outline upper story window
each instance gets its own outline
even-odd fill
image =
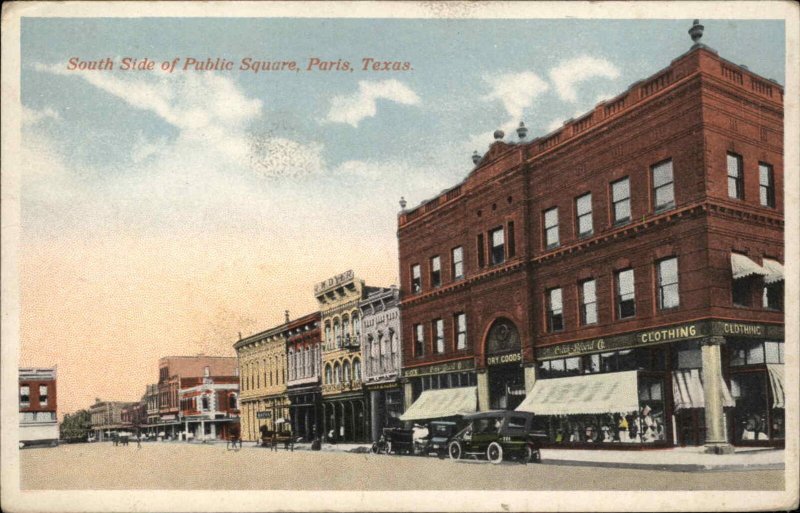
[[[460,279],[464,277],[463,255],[463,247],[459,246],[451,250],[451,269],[453,280]]]
[[[784,279],[771,278],[770,276],[764,276],[764,282],[762,300],[762,304],[763,308],[771,310],[782,311],[784,310]],[[765,268],[771,263],[780,264],[773,260],[765,258],[763,260]]]
[[[507,225],[507,231],[508,243],[507,241],[508,249],[507,251],[509,259],[510,258],[514,257],[516,252],[515,239],[515,235],[514,222],[510,221]]]
[[[458,313],[455,315],[456,341],[456,349],[461,350],[466,348],[467,336],[467,332],[466,313]]]
[[[563,318],[563,311],[562,288],[552,288],[547,293],[547,328],[549,332],[561,331],[564,327]]]
[[[30,405],[30,387],[27,385],[20,385],[20,406],[26,407]]]
[[[744,182],[742,157],[736,154],[728,153],[727,158],[728,193],[730,198],[739,199],[744,199]]]
[[[556,206],[544,212],[544,219],[545,241],[546,248],[551,248],[559,246],[558,218],[558,211]]]
[[[679,306],[678,264],[677,258],[672,257],[657,262],[657,276],[658,282],[657,286],[658,292],[658,304],[660,309],[665,309],[674,308]]]
[[[590,192],[576,198],[575,202],[576,208],[577,228],[579,239],[593,235],[592,203],[592,196]]]
[[[619,224],[627,222],[631,219],[630,192],[630,182],[628,177],[626,177],[612,184],[612,192],[613,218],[614,224]]]
[[[504,231],[502,227],[500,227],[493,230],[489,233],[491,242],[491,265],[494,265],[503,263],[505,259],[505,242]]]
[[[431,286],[435,288],[441,286],[441,258],[437,255],[430,259],[430,276]]]
[[[48,386],[46,385],[40,385],[39,388],[39,402],[40,406],[46,406],[48,402]]]
[[[759,163],[759,174],[760,196],[760,205],[773,208],[775,207],[775,190],[773,169],[771,165],[764,163]]]
[[[445,352],[444,335],[444,324],[442,319],[435,319],[432,324],[435,341],[434,347],[436,353],[441,354]]]
[[[616,273],[616,277],[617,295],[616,299],[617,311],[617,318],[622,319],[635,316],[635,297],[634,274],[633,269],[626,269]]]
[[[484,236],[482,233],[477,235],[477,259],[479,268],[483,268],[485,265],[485,255],[484,240]]]
[[[672,159],[661,163],[652,167],[653,187],[654,209],[656,212],[675,207]]]
[[[581,282],[579,286],[580,290],[581,312],[581,325],[597,324],[597,308],[596,281],[593,279],[589,279]]]
[[[424,326],[421,324],[417,324],[414,328],[415,339],[414,340],[414,356],[419,357],[424,356]]]
[[[330,385],[333,381],[332,374],[332,369],[330,365],[326,365],[325,368],[325,383]]]
[[[411,289],[412,293],[417,293],[422,290],[421,273],[421,267],[418,263],[411,266]]]
[[[325,326],[325,341],[326,345],[329,349],[332,348],[333,344],[332,332],[330,323],[326,321]]]

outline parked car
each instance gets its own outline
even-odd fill
[[[447,457],[448,451],[448,443],[452,437],[458,430],[458,423],[451,421],[431,421],[428,425],[428,436],[420,440],[420,448],[418,452],[423,455],[428,455],[434,453],[441,458]]]
[[[373,444],[371,451],[374,453],[397,454],[406,454],[410,455],[414,454],[413,430],[398,428],[383,428],[381,438]]]
[[[546,438],[546,433],[532,430],[534,416],[530,413],[513,411],[488,411],[465,416],[464,420],[469,424],[453,437],[448,446],[448,453],[451,459],[457,460],[467,456],[484,457],[496,465],[506,459],[514,459],[524,463],[541,461],[540,448],[540,440]]]

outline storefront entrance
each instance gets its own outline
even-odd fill
[[[514,409],[521,403],[525,396],[524,379],[524,372],[522,366],[521,346],[519,333],[515,324],[507,318],[497,318],[488,332],[486,343],[486,364],[488,368],[489,409]]]

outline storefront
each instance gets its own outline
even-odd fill
[[[397,381],[392,382],[371,384],[365,386],[366,393],[370,407],[370,428],[372,441],[377,441],[381,434],[383,428],[390,427],[399,427],[401,424],[400,417],[403,412],[403,393],[402,389]]]
[[[485,346],[489,402],[489,409],[515,409],[525,397],[525,391],[520,338],[516,325],[510,320],[505,318],[499,318],[492,325],[488,333]]]
[[[293,433],[298,437],[302,437],[304,441],[309,442],[321,435],[321,425],[319,412],[321,408],[319,386],[312,386],[310,387],[299,387],[295,389],[289,388],[287,393],[290,403],[289,407],[290,411],[289,415]]]
[[[326,441],[341,443],[363,442],[367,440],[369,431],[367,424],[368,417],[363,393],[359,391],[357,394],[341,394],[323,397],[322,407],[323,415],[323,429]]]
[[[406,383],[405,402],[408,408],[425,390],[433,390],[477,386],[477,379],[474,358],[470,358],[404,369],[403,373]]]
[[[477,386],[466,387],[439,389],[432,389],[424,391],[410,407],[398,418],[403,422],[419,422],[436,419],[450,419],[477,412]]]

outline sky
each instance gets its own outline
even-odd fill
[[[472,169],[471,152],[485,153],[497,128],[504,129],[508,140],[517,140],[512,130],[523,120],[531,138],[542,136],[665,67],[693,44],[687,33],[692,20],[550,20],[206,18],[23,18],[21,37],[22,134],[20,283],[21,297],[21,366],[58,366],[60,413],[87,407],[95,400],[139,400],[147,384],[157,381],[157,359],[163,355],[202,354],[235,356],[232,346],[237,339],[282,323],[284,309],[294,318],[315,310],[314,283],[350,269],[372,286],[397,284],[397,217],[401,195],[412,207],[463,180]],[[702,41],[727,59],[784,84],[783,21],[701,20],[706,29]],[[264,61],[296,61],[300,71],[239,70],[242,58]],[[233,61],[233,70],[209,71],[181,70],[188,58],[204,61],[208,58]],[[112,59],[113,70],[69,70],[71,58],[86,62]],[[125,57],[153,60],[154,70],[120,70]],[[362,70],[363,58],[399,63],[400,70]],[[306,68],[313,58],[332,63],[327,71]],[[173,72],[161,70],[161,62],[180,60]],[[341,70],[347,60],[352,71]]]

